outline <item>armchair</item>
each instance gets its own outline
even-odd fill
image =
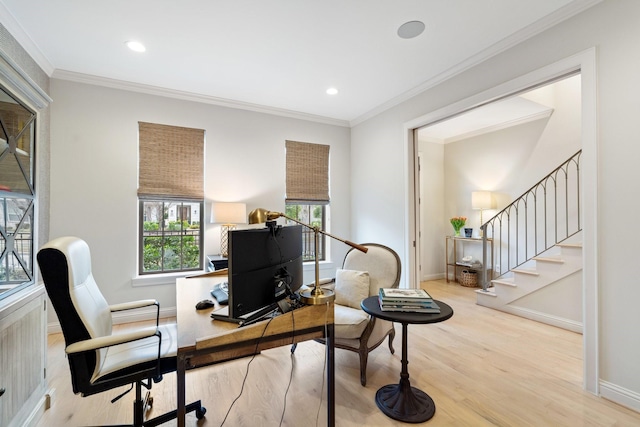
[[[136,386],[133,426],[156,426],[176,417],[176,410],[145,421],[144,416],[146,409],[152,405],[149,391],[142,398],[142,386],[150,390],[153,382],[160,382],[163,374],[175,371],[177,364],[177,329],[175,324],[159,325],[159,303],[152,299],[118,304],[109,306],[100,291],[92,275],[90,250],[85,241],[75,237],[61,237],[46,244],[38,251],[37,258],[46,290],[60,322],[65,342],[74,393],[80,394],[84,397],[128,384],[132,387],[112,400],[113,403]],[[135,309],[155,306],[156,316],[155,326],[118,334],[112,333],[112,312]],[[187,405],[187,412],[195,411],[198,419],[203,418],[206,410],[199,401]]]
[[[347,252],[341,269],[336,272],[335,291],[336,297],[334,305],[335,347],[357,352],[360,359],[360,378],[362,386],[366,385],[366,373],[368,353],[378,347],[388,335],[388,343],[390,351],[394,354],[393,341],[396,333],[392,322],[374,318],[363,311],[360,307],[361,300],[369,296],[378,295],[379,288],[398,288],[401,272],[401,262],[396,252],[385,246],[373,243],[366,243],[367,253],[352,249]]]

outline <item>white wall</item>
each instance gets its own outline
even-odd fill
[[[640,157],[640,144],[636,144],[640,91],[637,81],[637,71],[640,67],[640,50],[636,47],[640,36],[638,21],[640,2],[632,0],[606,0],[591,9],[504,52],[352,128],[352,152],[353,234],[356,239],[373,234],[384,224],[385,234],[398,250],[406,266],[409,237],[406,233],[406,186],[402,176],[406,173],[408,162],[401,153],[405,152],[403,125],[417,118],[591,48],[597,47],[598,124],[597,176],[598,186],[597,231],[598,257],[592,270],[599,287],[599,319],[596,328],[599,358],[597,367],[588,367],[599,375],[600,385],[606,385],[608,391],[617,390],[611,397],[640,409],[640,340],[631,339],[640,320],[637,303],[640,299],[640,289],[629,280],[628,254],[636,251],[627,226],[621,226],[622,216],[640,211],[640,197],[633,196],[635,189],[634,185],[640,178],[637,161]],[[383,203],[373,192],[381,187],[391,203]],[[388,173],[379,173],[382,164]]]
[[[330,145],[331,219],[330,231],[338,236],[350,239],[349,169],[350,155],[348,128],[144,94],[61,80],[51,79],[51,95],[54,101],[51,108],[50,238],[66,235],[76,235],[86,240],[92,249],[93,272],[108,302],[115,303],[141,298],[157,298],[164,309],[175,307],[175,279],[166,279],[162,285],[132,286],[132,280],[137,274],[137,137],[138,121],[150,122],[204,129],[206,133],[205,160],[205,220],[209,220],[211,201],[233,201],[246,202],[248,211],[260,207],[272,210],[284,210],[285,179],[285,139]],[[323,276],[330,276],[341,263],[348,247],[339,242],[330,241],[330,256],[337,264],[328,262],[323,265]],[[205,253],[219,253],[219,227],[205,223]],[[306,282],[314,280],[310,270],[305,276]]]
[[[426,141],[419,141],[420,161],[420,221],[421,225],[420,250],[420,280],[434,280],[444,277],[445,255],[445,242],[444,237],[449,229],[443,222],[445,201],[444,162],[444,145]]]

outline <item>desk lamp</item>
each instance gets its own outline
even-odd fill
[[[228,257],[228,232],[236,228],[236,224],[245,222],[246,216],[246,203],[231,203],[215,202],[212,204],[211,219],[210,223],[217,223],[221,224],[220,248],[222,257]]]
[[[335,299],[335,295],[333,291],[329,290],[323,290],[320,286],[318,253],[319,251],[319,240],[318,235],[321,234],[342,242],[364,253],[368,251],[367,247],[342,239],[319,229],[319,227],[310,225],[288,216],[283,213],[270,211],[262,208],[258,208],[249,213],[249,224],[254,224],[263,223],[267,221],[273,221],[281,217],[294,222],[307,228],[314,232],[315,255],[315,282],[313,290],[300,293],[300,299],[302,303],[309,305],[318,305],[327,303]]]
[[[483,232],[482,227],[483,223],[482,214],[483,210],[493,208],[493,200],[492,193],[488,191],[476,191],[472,193],[472,210],[480,210],[480,235],[482,238]]]

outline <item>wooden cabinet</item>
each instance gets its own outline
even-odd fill
[[[448,283],[450,280],[450,268],[453,273],[453,280],[458,282],[459,271],[466,269],[473,269],[471,263],[462,260],[467,255],[473,256],[474,260],[478,260],[482,263],[482,238],[473,238],[446,236],[445,241],[445,247],[446,271],[445,276]],[[487,238],[489,244],[487,252],[488,261],[487,264],[487,276],[490,280],[492,276],[492,269],[493,239]]]
[[[4,390],[0,399],[0,427],[14,427],[26,425],[32,420],[38,417],[45,404],[46,382],[46,312],[44,287],[34,285],[4,300],[0,306],[0,390]]]

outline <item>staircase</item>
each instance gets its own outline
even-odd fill
[[[582,332],[582,245],[578,240],[577,243],[560,243],[497,279],[491,280],[491,288],[477,290],[477,304],[492,308],[580,333]]]
[[[491,254],[487,239],[483,240],[483,252],[482,289],[477,290],[477,304],[489,307],[577,332],[582,332],[582,252],[580,214],[580,151],[553,171],[487,222],[481,226],[484,236],[493,238],[495,249]],[[503,275],[496,275],[502,269]]]

